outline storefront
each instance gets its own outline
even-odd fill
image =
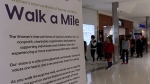
[[[102,15],[104,14],[99,14],[99,36],[101,36],[104,41],[105,39],[108,35],[112,35],[111,28],[112,30],[112,16]],[[119,19],[119,23],[118,21],[119,25],[119,35],[121,36],[125,35],[132,34],[133,26],[133,22],[131,21],[126,20],[122,19]]]
[[[145,24],[141,24],[137,23],[134,22],[134,31],[133,31],[134,33],[134,37],[136,40],[139,35],[142,36],[142,39],[145,45],[146,52],[148,52],[148,48],[147,44],[148,46],[147,38],[147,34],[146,25]]]
[[[146,38],[146,26],[143,24],[134,23],[134,37],[136,40],[136,37],[140,35],[145,38]]]

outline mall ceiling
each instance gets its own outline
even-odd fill
[[[111,14],[112,12],[112,2],[119,2],[119,9],[121,12],[120,11],[120,16],[128,18],[138,22],[145,23],[145,18],[146,16],[150,16],[150,0],[83,0],[83,7],[89,8],[92,9],[101,11]]]

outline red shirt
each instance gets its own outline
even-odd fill
[[[105,43],[104,49],[105,53],[114,53],[114,47],[113,43]]]

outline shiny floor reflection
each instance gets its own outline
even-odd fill
[[[118,64],[113,66],[111,69],[107,70],[103,69],[97,70],[93,69],[96,71],[87,72],[87,84],[150,84],[150,58],[148,54],[146,55],[142,58],[135,58],[130,60],[128,65],[121,65],[121,63]],[[94,65],[96,66],[91,67],[91,65],[87,65],[87,67],[89,66],[91,68],[99,66],[99,64]]]

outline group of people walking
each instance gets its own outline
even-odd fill
[[[122,40],[122,43],[120,47],[121,47],[121,51],[122,55],[121,53],[121,59],[124,59],[125,57],[122,56],[126,56],[126,59],[128,62],[129,53],[130,51],[131,57],[134,57],[135,51],[137,55],[137,58],[142,57],[143,57],[143,53],[145,49],[146,44],[146,40],[143,38],[145,37],[139,36],[135,39],[131,38],[133,37],[128,37],[124,36],[124,38],[120,40]],[[123,63],[125,63],[124,60]]]
[[[98,60],[102,60],[103,56],[104,57],[106,61],[107,59],[108,66],[105,68],[107,69],[111,67],[112,65],[112,61],[113,53],[115,52],[114,49],[114,45],[112,41],[112,38],[111,37],[107,37],[106,41],[103,43],[101,39],[98,39],[98,41],[95,40],[95,36],[93,34],[91,37],[91,41],[89,47],[90,45],[91,56],[93,60],[92,64],[93,66],[95,61],[97,58],[97,62]],[[143,57],[143,50],[146,43],[145,42],[142,38],[141,36],[138,36],[136,40],[131,37],[123,36],[123,38],[120,38],[120,55],[121,55],[120,59],[122,59],[122,64],[128,64],[129,52],[131,55],[131,57],[135,57],[134,56],[136,50],[137,58],[142,57]],[[87,49],[87,45],[85,41],[84,42],[85,54],[86,54]],[[97,57],[95,60],[95,54],[97,51]],[[85,57],[86,61],[88,61],[86,57],[86,55]]]
[[[102,60],[103,55],[104,57],[104,51],[105,53],[105,60],[107,60],[108,64],[108,65],[107,69],[111,67],[112,65],[112,58],[114,51],[114,46],[112,42],[112,39],[109,37],[107,37],[106,41],[104,44],[100,38],[97,42],[95,39],[95,36],[93,35],[92,34],[90,44],[90,48],[91,56],[93,60],[92,65],[94,65],[95,59],[95,53],[97,53],[97,58],[96,58],[98,62],[98,60]],[[87,46],[87,45],[85,41],[84,40],[84,44],[85,48],[84,46],[85,50],[84,48],[85,52],[85,54],[86,56]],[[87,62],[87,59],[85,55],[85,58]]]

